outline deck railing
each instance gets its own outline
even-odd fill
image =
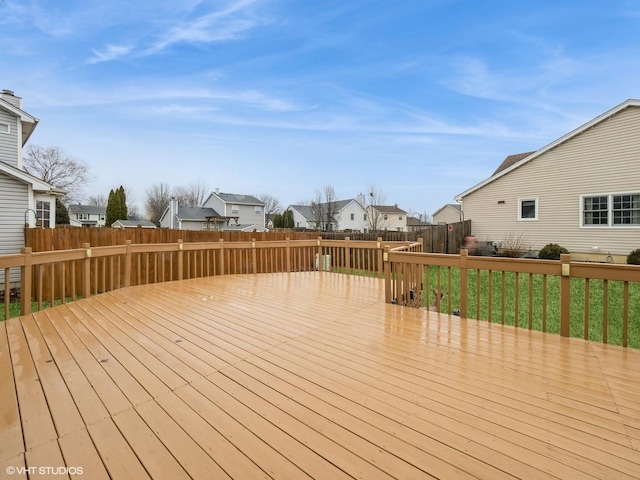
[[[0,292],[4,306],[4,318],[19,314],[29,314],[33,308],[41,309],[46,305],[70,301],[123,287],[216,275],[312,271],[316,270],[366,274],[383,277],[383,252],[385,247],[393,248],[417,244],[409,242],[358,241],[342,240],[325,240],[319,237],[313,240],[303,240],[226,242],[222,240],[217,242],[146,244],[133,244],[129,240],[125,245],[98,247],[85,244],[79,249],[35,253],[25,247],[20,254],[0,256]],[[11,300],[20,297],[20,312],[10,309]]]
[[[471,319],[487,320],[520,327],[626,346],[631,345],[640,349],[640,266],[579,262],[572,261],[570,255],[562,255],[561,261],[468,256],[466,249],[458,255],[449,255],[403,252],[388,248],[385,254],[385,298],[387,302],[435,310]]]

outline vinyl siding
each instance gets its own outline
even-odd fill
[[[433,224],[444,223],[456,223],[461,221],[461,216],[460,212],[449,206],[446,206],[441,210],[437,213],[438,214],[433,216]]]
[[[24,246],[24,235],[25,211],[29,208],[28,203],[28,186],[4,174],[0,173],[0,254],[5,254],[18,253],[20,249]]]
[[[602,252],[623,255],[640,246],[640,227],[581,227],[581,195],[589,195],[634,192],[640,193],[640,107],[629,107],[547,152],[466,196],[463,200],[464,217],[471,220],[473,233],[480,240],[503,241],[508,235],[521,235],[531,243],[531,248],[537,250],[548,243],[559,243],[573,253],[590,253],[595,245]],[[518,221],[518,199],[538,198],[538,219],[534,221]]]
[[[0,123],[7,124],[10,126],[10,131],[8,134],[0,132],[0,161],[2,161],[16,167],[18,166],[19,142],[18,135],[19,131],[17,123],[18,121],[17,117],[3,109],[0,109]]]

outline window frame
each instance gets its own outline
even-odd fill
[[[48,200],[36,200],[35,204],[36,208],[34,209],[36,213],[36,225],[42,228],[51,228],[51,222],[52,202]],[[48,215],[45,218],[45,213]],[[46,204],[46,208],[44,207]]]
[[[11,135],[11,125],[7,123],[3,122],[0,122],[0,126],[6,126],[6,131],[0,128],[0,133],[9,135],[10,133]]]
[[[525,221],[523,222],[532,221],[539,221],[539,197],[522,197],[518,199],[518,221]],[[522,210],[524,202],[531,202],[532,200],[534,203],[534,217],[530,218],[522,216]]]
[[[640,222],[627,224],[621,223],[615,223],[614,214],[614,199],[615,197],[640,195],[640,191],[633,191],[631,192],[599,193],[595,194],[583,194],[579,196],[579,204],[580,228],[593,229],[602,229],[606,228],[611,229],[640,229]],[[585,223],[585,199],[590,198],[595,198],[597,197],[606,197],[607,201],[607,222],[599,224],[589,224]],[[637,210],[635,209],[626,209],[629,210]],[[625,211],[620,209],[617,211]]]

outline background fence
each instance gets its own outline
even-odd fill
[[[314,231],[276,230],[265,232],[233,232],[175,230],[167,229],[144,229],[140,228],[126,229],[67,227],[57,227],[53,229],[29,228],[25,229],[25,246],[31,248],[33,252],[43,252],[81,248],[83,244],[89,244],[93,247],[125,245],[128,240],[133,244],[154,244],[177,243],[179,239],[186,243],[213,242],[241,242],[284,241],[287,237],[291,240],[314,240],[320,235],[327,240],[343,240],[348,237],[353,241],[377,241],[380,237],[384,242],[405,241],[415,242],[419,239],[423,239],[423,251],[433,253],[458,253],[464,244],[464,238],[471,234],[471,220],[445,225],[433,225],[419,231],[407,232],[386,231],[374,233]]]

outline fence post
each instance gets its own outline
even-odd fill
[[[21,252],[24,256],[23,264],[21,268],[20,298],[21,304],[21,315],[26,315],[31,313],[32,285],[32,247],[22,247]],[[5,292],[5,296],[9,294],[9,292]],[[5,275],[8,273],[6,270]]]
[[[178,280],[183,280],[184,276],[184,249],[183,251],[184,246],[183,241],[182,239],[178,239]]]
[[[252,255],[253,273],[256,274],[257,272],[257,263],[256,244],[256,239],[252,237],[251,243],[252,241]]]
[[[462,248],[460,251],[460,318],[467,318],[467,307],[468,309],[467,301],[468,297],[467,293],[468,285],[468,273],[467,266],[468,254],[468,250]]]
[[[350,275],[350,265],[351,261],[350,248],[350,238],[348,235],[345,239],[344,256],[345,254],[345,263],[346,275]]]
[[[420,243],[419,252],[422,253],[424,252],[424,239],[422,238],[418,238],[417,241],[418,242]]]
[[[322,240],[322,236],[318,236],[317,239],[317,268],[319,272],[323,272],[323,267],[322,248],[321,242]]]
[[[83,243],[81,248],[85,249],[85,257],[82,261],[82,292],[83,298],[89,298],[91,295],[91,260],[92,254],[90,246],[90,243]]]
[[[377,268],[378,274],[378,278],[383,278],[384,276],[384,260],[383,262],[384,251],[382,247],[382,237],[377,237],[377,252],[378,260],[377,258],[378,263]]]
[[[132,261],[132,254],[131,250],[132,240],[126,240],[125,242],[126,248],[125,261],[124,284],[125,287],[129,287],[130,285]]]
[[[570,264],[571,256],[570,254],[561,254],[561,280],[560,303],[561,301],[560,310],[560,333],[562,337],[570,337],[570,292],[571,268]]]
[[[392,303],[391,284],[391,265],[389,259],[390,246],[384,246],[384,251],[382,255],[383,257],[384,267],[385,289],[385,303]]]
[[[290,241],[290,237],[286,236],[286,270],[287,272],[291,272],[291,259],[290,254],[291,256]]]
[[[224,270],[225,261],[224,258],[224,254],[225,250],[224,249],[224,240],[225,239],[221,238],[219,240],[220,248],[219,265],[220,273],[218,274],[222,275],[225,273]]]

